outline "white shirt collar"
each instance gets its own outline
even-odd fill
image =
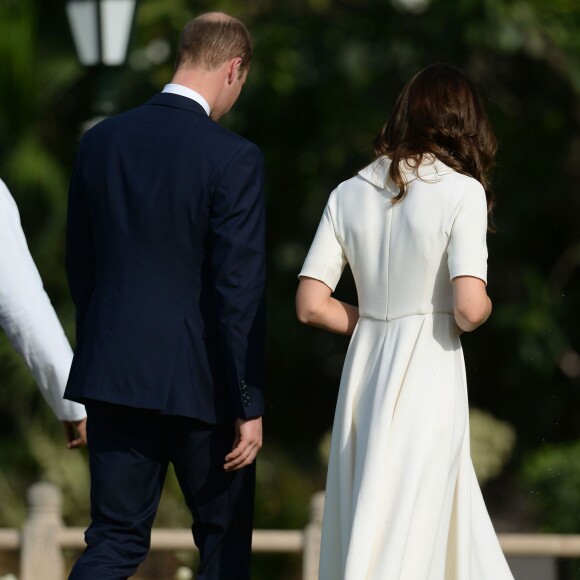
[[[162,92],[175,94],[189,98],[193,100],[202,106],[208,116],[210,115],[210,108],[208,103],[202,95],[195,91],[185,86],[175,83],[170,83],[165,85]]]

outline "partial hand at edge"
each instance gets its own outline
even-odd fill
[[[87,444],[86,425],[86,416],[84,419],[77,421],[62,421],[67,439],[67,447],[70,449],[74,449],[82,447]]]
[[[231,451],[225,458],[224,470],[228,471],[234,471],[250,465],[255,459],[259,450],[262,446],[262,418],[259,417],[251,419],[236,419],[235,426],[236,437]]]

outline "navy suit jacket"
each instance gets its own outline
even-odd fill
[[[72,176],[69,194],[66,264],[70,290],[76,307],[77,343],[65,397],[75,401],[96,400],[192,417],[214,424],[229,424],[235,417],[248,418],[263,415],[264,347],[265,219],[263,192],[263,159],[258,147],[211,120],[198,103],[183,96],[161,93],[140,107],[101,122],[83,136]]]

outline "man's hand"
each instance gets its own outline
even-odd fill
[[[79,421],[62,421],[67,439],[67,447],[70,449],[79,448],[87,444],[86,427],[86,417]]]
[[[223,468],[227,471],[232,471],[240,469],[249,465],[255,460],[258,452],[262,446],[262,418],[258,417],[253,419],[236,419],[235,427],[236,437],[231,451],[225,458],[226,462]]]

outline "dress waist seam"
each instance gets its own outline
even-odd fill
[[[367,315],[360,315],[359,318],[381,322],[388,322],[399,319],[412,316],[429,316],[439,314],[443,314],[451,317],[453,314],[448,312],[442,311],[432,311],[434,312],[420,313],[413,313],[405,314],[398,316],[388,316],[385,318],[380,318]]]

